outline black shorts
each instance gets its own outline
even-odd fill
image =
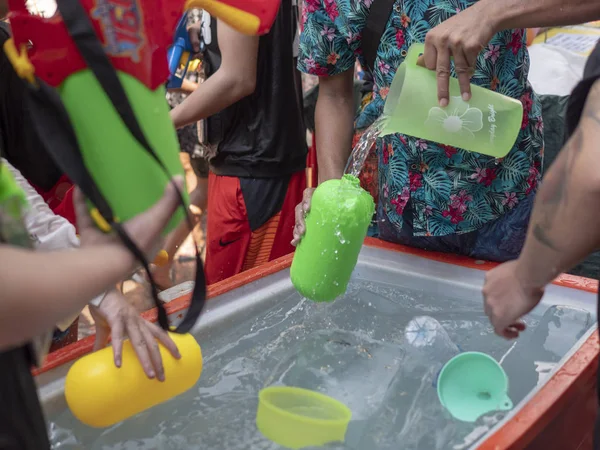
[[[32,360],[29,347],[26,346],[0,353],[0,400],[2,404],[0,408],[0,450],[50,450],[50,444],[48,438],[46,424],[37,394],[36,386],[31,372]]]
[[[198,178],[208,178],[209,168],[208,162],[204,157],[200,156],[200,144],[198,140],[197,124],[195,123],[179,129],[178,128],[177,133],[181,152],[189,153],[191,166]]]

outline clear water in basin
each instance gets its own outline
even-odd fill
[[[503,418],[505,413],[490,413],[473,424],[456,421],[439,405],[435,386],[440,368],[454,353],[462,351],[483,351],[501,361],[511,380],[510,394],[514,404],[518,404],[594,324],[589,312],[569,307],[553,307],[538,311],[527,319],[529,330],[516,344],[496,338],[479,303],[443,297],[367,281],[355,280],[345,296],[331,304],[313,304],[294,293],[280,298],[274,306],[230,327],[213,331],[201,343],[205,360],[204,371],[198,385],[186,394],[106,430],[94,430],[81,425],[68,411],[49,418],[53,449],[134,450],[273,450],[282,448],[262,437],[255,425],[258,391],[268,385],[285,384],[318,390],[344,402],[354,412],[345,443],[324,447],[331,450],[393,449],[422,450],[469,448]],[[425,323],[437,331],[433,335],[423,334],[413,326]],[[409,333],[404,332],[410,322]]]

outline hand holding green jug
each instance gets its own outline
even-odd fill
[[[458,79],[450,78],[450,97],[448,106],[441,108],[438,103],[436,72],[417,65],[418,56],[424,52],[424,44],[412,44],[405,59],[398,69],[386,99],[384,114],[388,119],[381,136],[399,133],[499,158],[505,157],[513,147],[521,128],[523,113],[523,107],[520,101],[505,96],[479,86],[471,85],[472,97],[468,103],[462,99]]]

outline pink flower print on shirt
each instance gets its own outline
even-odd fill
[[[442,216],[445,217],[450,217],[452,225],[453,224],[458,224],[464,220],[464,218],[459,210],[449,207],[449,209],[442,212]]]
[[[515,192],[505,192],[505,197],[502,201],[502,205],[506,206],[510,209],[512,209],[517,205],[519,201]]]
[[[404,32],[402,29],[398,29],[396,32],[396,40],[397,48],[399,48],[403,47],[406,41],[405,39]]]
[[[523,30],[514,30],[516,31],[513,31],[511,42],[507,45],[512,51],[514,55],[517,55],[523,46]]]
[[[401,194],[399,194],[397,198],[391,200],[391,204],[394,205],[396,210],[397,214],[402,215],[410,197],[409,189],[408,187],[404,187]]]
[[[317,66],[317,64],[313,57],[312,56],[310,57],[305,59],[304,62],[305,65],[308,70],[312,72]]]
[[[479,167],[475,169],[475,173],[469,178],[476,180],[477,182],[489,187],[496,178],[497,176],[495,169],[485,168],[479,168]]]
[[[379,60],[378,63],[378,67],[381,73],[384,74],[388,74],[390,70],[390,66],[383,61],[384,60]]]
[[[339,12],[336,0],[324,0],[325,6],[326,11],[329,17],[334,22],[336,18],[339,17]]]
[[[304,0],[304,6],[303,10],[307,12],[308,13],[313,13],[319,10],[320,6],[320,0]]]
[[[531,112],[533,105],[533,98],[532,100],[531,95],[529,92],[520,97],[521,102],[523,106],[524,111],[528,114]]]
[[[487,59],[491,59],[494,64],[496,62],[500,55],[500,46],[498,45],[490,44],[487,50],[484,54],[484,58]]]
[[[427,150],[428,146],[426,141],[420,139],[416,141],[416,145],[417,149],[423,150]]]
[[[423,178],[422,174],[418,172],[411,172],[409,176],[410,191],[415,192],[424,185],[422,182]]]
[[[450,197],[450,208],[459,211],[462,215],[467,209],[467,203],[472,202],[473,198],[466,190],[462,190],[457,194],[452,194]]]
[[[448,145],[444,145],[442,144],[441,146],[444,150],[444,152],[447,158],[452,158],[458,151],[456,148]]]
[[[322,36],[326,37],[330,42],[334,40],[335,36],[335,30],[326,26],[320,32]]]

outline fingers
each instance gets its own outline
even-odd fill
[[[154,369],[153,361],[149,354],[148,347],[145,336],[140,329],[138,321],[131,321],[134,323],[128,323],[127,331],[130,341],[147,377],[151,379],[156,378],[156,373]],[[150,338],[151,342],[155,339]]]
[[[93,350],[94,352],[104,348],[108,343],[111,332],[110,328],[108,326],[102,325],[96,322],[96,332],[94,345]],[[116,360],[115,363],[116,365]]]
[[[147,322],[140,318],[138,320],[139,328],[143,336],[143,338],[147,348],[151,363],[154,368],[157,378],[161,382],[165,380],[164,368],[158,343],[147,324]]]
[[[517,339],[520,335],[521,332],[525,331],[526,325],[520,321],[515,323],[510,326],[505,328],[496,333],[508,340]]]
[[[146,322],[147,327],[155,339],[157,339],[171,354],[174,358],[179,359],[182,357],[175,343],[171,338],[168,333],[155,324],[154,323]]]
[[[296,206],[295,211],[295,225],[293,233],[293,239],[291,243],[293,246],[297,246],[306,231],[305,218],[310,210],[310,206],[313,193],[314,189],[310,188],[304,190],[302,202]]]
[[[471,89],[470,82],[473,71],[462,48],[458,47],[452,47],[452,53],[454,57],[455,69],[459,83],[461,93],[463,101],[469,101],[471,98]]]
[[[114,358],[115,366],[119,368],[122,366],[122,352],[124,337],[124,325],[122,320],[117,320],[115,324],[113,324],[111,331],[113,352]]]
[[[441,107],[446,107],[449,102],[449,92],[450,70],[450,50],[446,47],[437,48],[437,60],[435,69],[436,71],[438,90],[438,100]]]

